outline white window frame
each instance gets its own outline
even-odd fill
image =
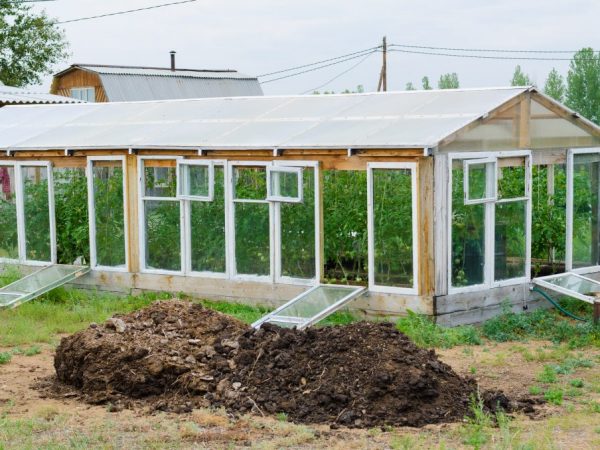
[[[452,294],[481,291],[485,289],[522,284],[530,282],[531,262],[531,233],[532,211],[531,191],[532,175],[532,157],[531,150],[516,150],[512,151],[484,152],[454,152],[448,154],[448,174],[447,197],[448,212],[447,217],[447,254],[448,293]],[[526,197],[503,199],[485,202],[485,229],[484,282],[479,284],[461,287],[452,285],[452,219],[453,215],[452,204],[452,168],[454,160],[478,159],[491,158],[496,160],[513,157],[525,157]],[[525,276],[504,280],[495,281],[495,208],[496,204],[512,202],[525,201],[526,216],[525,221],[526,238],[525,243],[526,248],[525,259]],[[497,193],[497,176],[494,177]],[[499,166],[496,162],[495,172]]]
[[[177,161],[177,198],[185,200],[212,202],[214,199],[214,167],[215,161],[211,160],[201,160],[181,159]],[[206,167],[208,171],[208,195],[204,196],[194,195],[184,192],[184,187],[189,187],[189,170],[190,166],[202,167]]]
[[[8,258],[0,258],[0,262],[9,263],[15,263],[34,266],[45,266],[51,264],[56,264],[57,258],[56,230],[55,209],[53,170],[53,164],[49,161],[0,161],[0,166],[13,167],[14,171],[14,179],[17,222],[18,247],[19,257],[17,260]],[[44,167],[47,171],[48,201],[50,237],[50,249],[51,257],[50,261],[27,260],[25,217],[24,193],[23,188],[24,184],[24,180],[22,171],[24,167]]]
[[[229,161],[227,165],[227,183],[229,186],[229,194],[227,198],[226,206],[227,214],[229,217],[228,226],[230,239],[227,240],[228,255],[228,269],[231,279],[243,281],[273,282],[275,270],[275,237],[273,231],[275,221],[274,212],[274,203],[264,199],[235,199],[235,179],[234,175],[236,167],[265,167],[265,183],[267,169],[271,162],[269,161]],[[241,274],[237,273],[236,249],[235,216],[235,203],[256,203],[269,205],[269,241],[270,249],[269,253],[270,261],[270,271],[268,275]]]
[[[473,205],[494,202],[497,200],[497,158],[486,157],[488,158],[470,159],[465,159],[463,162],[463,174],[464,178],[463,182],[464,200],[464,205]],[[493,192],[492,196],[479,199],[471,199],[469,196],[470,188],[469,173],[472,165],[486,164],[486,195],[490,190]]]
[[[299,203],[303,203],[303,166],[297,166],[295,167],[287,163],[283,165],[275,165],[267,167],[267,200],[274,202]],[[274,195],[272,191],[272,184],[274,177],[281,173],[296,173],[297,181],[298,197],[291,197],[278,195]]]
[[[315,274],[314,278],[306,279],[293,277],[283,276],[282,271],[281,257],[282,253],[281,246],[282,242],[281,231],[281,202],[298,203],[300,202],[295,202],[276,200],[272,200],[274,211],[274,217],[275,221],[273,230],[275,247],[274,261],[275,263],[274,282],[283,284],[304,285],[311,286],[318,285],[322,277],[321,232],[320,233],[321,215],[321,211],[319,199],[321,190],[319,165],[319,161],[273,161],[273,167],[277,169],[300,169],[299,181],[300,184],[299,191],[302,203],[304,201],[303,190],[303,168],[312,168],[314,171],[314,182],[315,210],[314,215],[315,219],[314,228],[315,235],[314,239],[315,243]],[[270,187],[270,180],[267,180],[268,184]]]
[[[139,227],[139,253],[140,272],[145,273],[171,275],[185,275],[186,252],[185,243],[185,234],[183,229],[184,219],[184,212],[183,201],[176,197],[167,197],[145,196],[145,166],[144,161],[149,160],[162,160],[177,161],[183,158],[182,156],[174,155],[172,156],[138,156],[138,189],[139,193],[138,197]],[[180,206],[180,270],[173,270],[149,268],[146,264],[146,234],[145,201],[165,201],[178,202]]]
[[[600,265],[577,268],[573,268],[573,228],[574,188],[573,184],[574,180],[573,174],[574,164],[574,155],[583,154],[600,154],[600,146],[593,148],[588,148],[568,149],[567,153],[566,198],[566,233],[565,256],[565,271],[580,274],[586,274],[600,271]]]
[[[182,232],[185,236],[185,248],[183,251],[185,254],[185,262],[184,271],[186,275],[207,278],[225,279],[229,278],[228,252],[229,232],[227,208],[227,201],[229,189],[227,181],[227,161],[223,160],[177,160],[179,175],[179,167],[185,165],[199,165],[210,166],[209,178],[210,188],[210,200],[197,196],[187,196],[181,197],[184,217]],[[192,270],[192,256],[191,248],[192,244],[191,215],[191,204],[193,201],[202,202],[212,202],[215,200],[214,193],[214,170],[215,166],[222,166],[224,177],[225,229],[224,228],[225,240],[225,272],[197,271]]]
[[[418,167],[417,163],[411,162],[389,163],[381,162],[383,163],[367,163],[367,184],[368,206],[367,214],[368,218],[368,268],[369,290],[375,292],[412,295],[418,295],[419,277],[419,261],[418,216],[418,204],[417,175]],[[412,250],[413,284],[411,288],[380,285],[375,282],[375,245],[374,224],[375,216],[374,212],[373,173],[373,169],[386,169],[390,170],[399,169],[407,169],[411,171],[412,226]]]
[[[88,199],[89,232],[90,246],[90,267],[94,270],[121,272],[127,272],[130,266],[129,243],[129,217],[127,205],[128,203],[127,174],[126,160],[125,156],[89,156],[87,159],[86,173],[87,177]],[[110,266],[98,265],[97,260],[96,221],[96,213],[94,193],[94,184],[93,163],[104,161],[121,162],[123,177],[123,194],[125,250],[125,266]]]
[[[70,89],[70,97],[75,99],[80,100],[91,103],[96,103],[96,91],[95,87],[91,86],[86,86],[84,87],[74,87]],[[90,101],[90,92],[93,98]],[[85,98],[82,96],[85,92]],[[73,95],[77,93],[77,96]]]

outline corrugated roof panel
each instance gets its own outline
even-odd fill
[[[257,79],[255,77],[232,70],[200,70],[184,69],[186,70],[177,69],[173,71],[169,68],[152,68],[138,67],[116,66],[88,65],[75,64],[74,67],[95,72],[101,74],[133,75],[152,76],[198,78],[231,79]]]
[[[47,104],[70,103],[80,103],[80,101],[73,98],[49,94],[47,93],[33,91],[26,89],[2,85],[0,85],[0,103],[9,104]]]
[[[122,148],[152,146],[202,148],[328,148],[426,147],[434,146],[445,137],[527,90],[527,88],[499,88],[489,89],[401,92],[314,96],[243,97],[125,103],[116,103],[30,107],[29,113],[12,107],[0,108],[0,148],[26,149],[39,148],[92,148],[113,147]],[[11,130],[5,138],[3,128]]]
[[[110,102],[156,100],[185,99],[239,96],[262,96],[263,92],[257,79],[226,79],[196,78],[177,76],[136,75],[100,74],[104,89]]]

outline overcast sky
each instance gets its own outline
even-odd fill
[[[389,43],[446,47],[495,48],[548,50],[576,50],[586,46],[600,49],[598,22],[600,15],[600,0],[510,0],[496,1],[468,0],[362,0],[305,0],[297,1],[275,0],[201,0],[191,3],[107,18],[63,24],[73,56],[56,70],[73,63],[169,66],[169,50],[177,50],[177,67],[215,69],[229,68],[256,75],[337,56],[379,45],[384,34]],[[388,59],[388,90],[402,90],[410,80],[419,87],[422,75],[428,75],[435,86],[441,73],[457,72],[462,87],[500,86],[509,84],[515,65],[520,64],[536,84],[542,85],[550,68],[555,67],[562,73],[567,73],[568,61],[500,61],[390,53]],[[172,0],[57,0],[36,5],[36,9],[45,9],[49,16],[64,20],[166,3]],[[298,94],[321,85],[361,61],[357,59],[306,74],[262,85],[266,94]],[[376,89],[381,62],[381,53],[372,55],[355,68],[321,89],[338,91],[362,84],[367,91]],[[48,76],[43,87],[50,86]]]

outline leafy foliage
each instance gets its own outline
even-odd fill
[[[427,316],[417,314],[409,310],[406,317],[400,318],[397,322],[397,328],[412,339],[416,345],[427,348],[431,347],[450,348],[459,345],[478,345],[482,342],[479,332],[475,327],[469,326],[465,326],[453,328],[446,328],[438,326]]]
[[[532,85],[532,83],[528,75],[523,72],[520,65],[517,65],[513,74],[513,76],[510,82],[512,87],[513,86],[528,86]]]
[[[457,73],[453,72],[454,73],[450,73],[442,74],[438,82],[438,89],[456,89],[460,87],[460,85]]]
[[[600,52],[596,54],[592,48],[584,48],[575,54],[570,64],[570,68],[567,77],[566,105],[580,113],[585,117],[599,125],[600,123]]]
[[[549,73],[544,86],[544,93],[554,99],[560,102],[563,102],[565,95],[566,89],[564,79],[558,72],[554,67]]]
[[[54,19],[50,19],[44,12],[38,13],[33,12],[30,5],[15,1],[0,0],[0,80],[5,84],[19,87],[34,84],[39,84],[43,75],[50,73],[52,66],[67,57],[67,44],[64,32],[57,27]]]

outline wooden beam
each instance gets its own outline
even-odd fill
[[[138,170],[137,157],[134,155],[127,155],[125,163],[126,191],[125,196],[125,200],[127,207],[127,219],[128,253],[129,257],[128,264],[128,271],[134,273],[139,272],[140,268],[139,253],[139,233],[138,190]]]
[[[417,198],[418,223],[419,235],[417,241],[418,245],[419,267],[414,269],[419,270],[419,281],[418,294],[426,296],[434,295],[435,289],[434,234],[434,163],[433,158],[422,158],[417,166],[417,182],[418,190],[416,198]]]
[[[531,146],[530,133],[530,120],[531,102],[531,98],[529,95],[521,100],[519,109],[518,134],[518,140],[519,148],[523,149],[527,149]]]

